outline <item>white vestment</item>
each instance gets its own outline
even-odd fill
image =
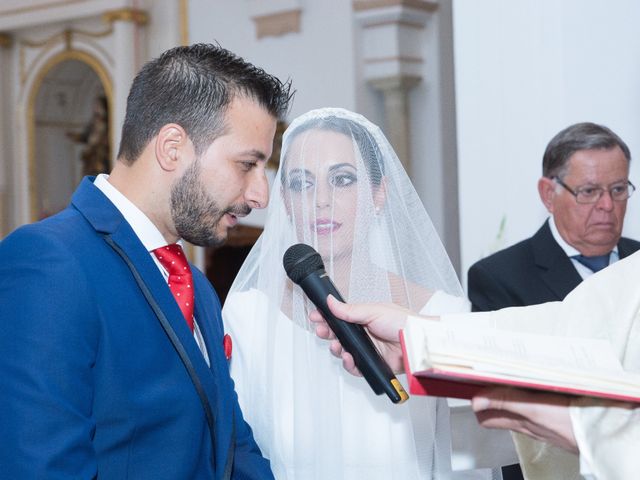
[[[640,251],[608,267],[584,281],[562,301],[532,306],[507,308],[499,311],[443,316],[441,320],[449,322],[465,322],[503,329],[552,335],[608,339],[626,371],[640,373]],[[581,398],[572,402],[570,412],[573,427],[580,451],[580,460],[585,476],[599,480],[640,478],[640,456],[636,451],[640,443],[640,409],[603,406],[603,402],[595,399]],[[577,456],[565,453],[557,455],[560,450],[518,435],[516,440],[521,461],[529,479],[561,479],[578,477],[579,461]]]

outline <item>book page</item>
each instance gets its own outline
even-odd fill
[[[408,349],[409,361],[412,371],[425,370],[435,366],[466,367],[481,371],[508,374],[512,373],[534,379],[537,378],[561,381],[569,376],[581,376],[587,381],[600,378],[605,374],[614,377],[624,370],[607,340],[598,339],[557,337],[466,326],[452,325],[411,317],[407,322],[405,339],[409,337],[411,345]]]

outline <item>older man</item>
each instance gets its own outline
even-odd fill
[[[633,253],[640,248],[640,242],[621,237],[627,200],[635,189],[629,178],[630,153],[626,144],[609,128],[591,123],[579,123],[562,130],[548,144],[543,159],[543,175],[538,182],[538,189],[542,201],[551,215],[534,236],[473,264],[468,273],[469,297],[475,311],[489,311],[511,306],[524,306],[562,299],[584,279],[607,265]]]
[[[543,175],[538,182],[538,190],[542,201],[551,215],[534,236],[473,264],[468,273],[468,292],[474,311],[490,311],[513,306],[524,306],[564,299],[582,280],[617,260],[633,253],[640,248],[640,242],[621,237],[627,200],[635,189],[629,178],[630,149],[616,134],[606,127],[590,123],[578,123],[561,131],[549,142],[543,157]],[[521,479],[514,467],[504,473],[507,480]],[[556,455],[563,457],[564,453],[557,451]],[[566,462],[574,461],[567,456]]]

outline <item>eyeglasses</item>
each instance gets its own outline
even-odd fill
[[[606,190],[614,201],[624,201],[628,199],[635,190],[635,186],[629,181],[611,186],[607,189],[599,186],[585,186],[579,187],[574,190],[567,185],[556,176],[551,178],[572,194],[576,199],[577,203],[586,204],[592,204],[598,202]]]

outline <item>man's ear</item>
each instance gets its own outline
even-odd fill
[[[554,180],[546,177],[541,177],[538,182],[538,191],[542,202],[545,206],[549,213],[553,213],[554,209],[554,200],[556,193],[557,186]]]
[[[185,130],[179,124],[171,123],[161,127],[156,137],[155,144],[155,155],[158,163],[161,168],[166,171],[174,171],[178,167],[180,160],[184,157],[185,149],[188,148],[189,141]]]

